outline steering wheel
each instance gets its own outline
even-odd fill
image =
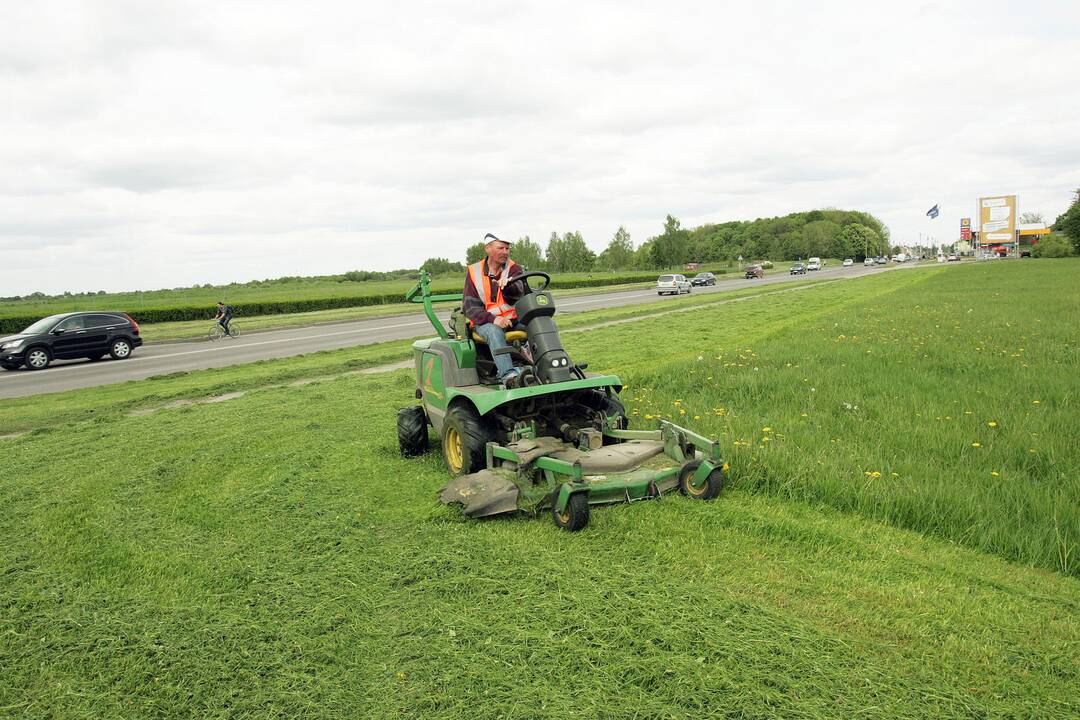
[[[529,271],[509,280],[506,285],[508,286],[514,283],[520,282],[532,277],[541,277],[544,281],[543,285],[538,288],[533,289],[526,284],[527,292],[523,294],[529,294],[537,292],[541,292],[545,290],[550,282],[550,277],[548,273],[541,271]]]

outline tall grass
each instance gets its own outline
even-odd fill
[[[1073,278],[1078,264],[1039,263],[991,264],[920,273],[918,286],[811,315],[792,309],[799,323],[763,333],[750,328],[737,339],[724,332],[724,342],[710,342],[710,332],[695,338],[694,326],[723,321],[724,309],[690,320],[677,318],[638,323],[634,334],[677,337],[700,356],[645,369],[639,364],[627,376],[633,386],[629,403],[636,416],[691,419],[704,430],[721,434],[733,448],[733,476],[740,487],[828,505],[1069,574],[1080,575],[1080,455],[1073,439],[1080,422],[1076,380],[1080,375],[1080,290]]]

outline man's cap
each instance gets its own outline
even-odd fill
[[[491,233],[487,233],[484,237],[485,247],[492,242],[504,242],[508,245],[512,245],[512,243],[508,241],[503,240]]]

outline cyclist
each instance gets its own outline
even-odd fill
[[[224,300],[217,303],[217,314],[213,319],[217,321],[222,327],[227,335],[231,336],[231,332],[229,328],[229,324],[232,319],[234,311],[233,306],[224,304]]]

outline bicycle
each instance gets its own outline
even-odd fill
[[[208,332],[208,337],[211,342],[217,341],[219,339],[226,336],[224,329],[220,323],[214,323]],[[241,333],[240,328],[234,320],[229,323],[229,334],[228,336],[234,339],[239,337]]]

